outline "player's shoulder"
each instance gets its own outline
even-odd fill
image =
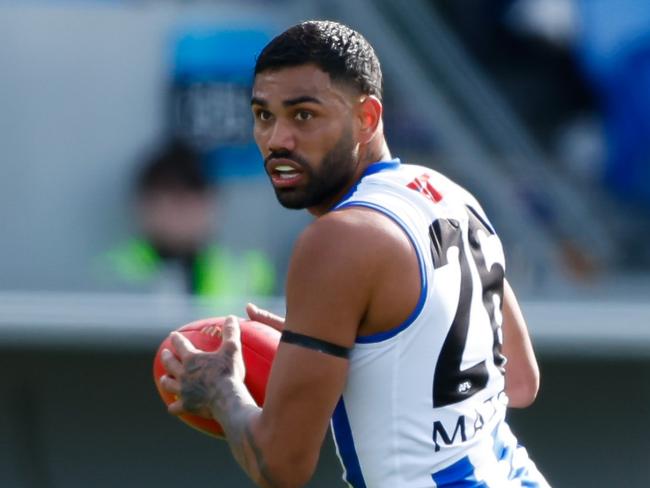
[[[372,244],[374,239],[390,233],[391,227],[387,223],[385,216],[373,209],[361,206],[350,206],[332,211],[318,218],[305,229],[300,239],[309,242],[330,244],[335,243],[341,245],[364,244],[362,243]]]
[[[442,197],[474,208],[481,213],[484,213],[482,209],[481,205],[475,195],[467,188],[458,182],[446,175],[429,167],[418,165],[404,165],[411,167],[409,171],[413,173],[423,172],[419,178],[425,177],[427,182],[431,184],[441,195]]]
[[[294,254],[302,254],[308,257],[315,256],[332,258],[332,262],[341,261],[353,262],[355,267],[369,264],[373,260],[377,261],[381,259],[381,255],[396,245],[405,242],[403,234],[393,221],[380,212],[364,207],[351,206],[330,212],[318,218],[307,227],[299,237],[294,250]]]
[[[376,180],[391,182],[394,184],[412,184],[411,186],[424,183],[430,183],[446,193],[453,193],[459,195],[471,195],[469,191],[458,183],[446,175],[429,166],[419,164],[403,163],[395,167],[395,171],[387,171],[374,175]]]

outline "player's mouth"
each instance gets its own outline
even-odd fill
[[[298,163],[288,159],[274,158],[269,163],[267,166],[267,171],[275,188],[286,188],[295,186],[300,183],[304,176],[304,172]]]

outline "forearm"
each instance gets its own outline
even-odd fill
[[[539,387],[539,370],[524,318],[513,291],[506,281],[504,291],[503,322],[503,333],[504,337],[503,352],[508,360],[505,367],[506,371],[506,392],[510,400],[510,406],[520,408],[528,406],[534,401]]]
[[[262,487],[267,488],[278,488],[282,486],[268,471],[265,457],[254,432],[254,426],[259,420],[261,413],[261,408],[257,406],[247,389],[242,383],[235,382],[222,386],[229,391],[221,391],[217,398],[211,402],[211,411],[213,416],[223,427],[227,441],[234,457],[249,477]]]
[[[221,426],[234,456],[243,469],[257,485],[263,488],[295,488],[303,486],[309,481],[315,468],[327,425],[327,419],[322,416],[317,435],[307,429],[293,428],[298,425],[314,427],[314,409],[318,415],[318,407],[311,408],[313,402],[298,401],[305,400],[294,392],[315,384],[312,379],[299,383],[303,388],[294,386],[288,394],[268,392],[264,410],[258,407],[244,383],[245,371],[236,319],[230,316],[225,322],[222,331],[222,345],[216,353],[197,350],[189,340],[179,333],[172,333],[171,339],[179,357],[174,356],[169,350],[163,351],[165,368],[172,376],[164,376],[160,381],[166,390],[179,398],[169,406],[170,413],[177,415],[188,413],[214,418]],[[320,388],[312,396],[323,411],[319,396]],[[333,409],[334,396],[330,410],[328,402],[323,412],[330,416]],[[279,402],[271,397],[285,399]],[[294,400],[287,403],[286,398]]]

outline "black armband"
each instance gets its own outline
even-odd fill
[[[293,332],[285,329],[282,333],[280,341],[287,343],[300,346],[320,352],[346,359],[349,357],[350,349],[330,342],[315,338],[306,335]]]

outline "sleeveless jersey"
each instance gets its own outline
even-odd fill
[[[501,311],[505,262],[500,241],[476,199],[468,192],[432,169],[393,161],[372,164],[359,181],[333,210],[337,211],[353,206],[367,207],[387,215],[406,233],[415,249],[418,259],[421,292],[417,306],[405,322],[388,331],[369,336],[359,336],[351,353],[347,385],[332,417],[332,430],[344,473],[344,480],[353,488],[506,487],[544,487],[548,485],[510,431],[505,421],[507,398],[504,391],[504,358],[501,354]]]

